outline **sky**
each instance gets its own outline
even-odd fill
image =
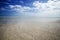
[[[19,16],[17,15],[22,16],[30,16],[43,17],[60,17],[60,0],[0,0],[0,16],[9,16],[13,15],[12,16],[14,15],[17,16],[15,15]]]

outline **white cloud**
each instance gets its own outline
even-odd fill
[[[38,1],[36,1],[32,4],[37,8],[43,9],[46,8],[51,8],[49,9],[53,8],[51,9],[56,8],[60,8],[60,1],[56,0],[52,0],[54,1],[50,0],[46,3],[41,3]]]
[[[52,0],[54,1],[50,0],[46,3],[40,3],[39,1],[35,1],[33,4],[35,7],[36,8],[41,11],[41,12],[40,16],[45,17],[53,17],[54,16],[55,17],[59,15],[60,11],[60,1],[58,0]],[[39,13],[40,13],[40,12],[39,11]]]
[[[14,11],[15,10],[20,13],[24,15],[28,15],[32,16],[30,15],[34,16],[45,17],[60,17],[57,15],[60,15],[59,12],[60,14],[60,1],[58,0],[52,0],[54,1],[50,0],[49,1],[45,3],[41,3],[38,1],[33,2],[33,6],[35,7],[31,8],[33,7],[25,7],[27,6],[22,7],[21,5],[10,5],[10,9],[11,7]]]

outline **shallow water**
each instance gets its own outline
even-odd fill
[[[23,16],[0,16],[0,23],[4,23],[2,24],[7,23],[12,23],[19,22],[23,21],[21,22],[26,21],[30,21],[43,22],[50,22],[60,20],[60,18],[56,17],[58,18],[54,17],[47,17],[43,18],[45,17],[40,17],[28,16],[27,17],[25,16],[21,17]]]

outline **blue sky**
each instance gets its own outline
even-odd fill
[[[11,15],[9,16],[14,15],[18,15],[31,16],[44,17],[60,17],[60,1],[58,0],[0,0],[0,16],[7,16]],[[9,14],[9,12],[10,12],[10,13]]]
[[[5,6],[8,5],[17,5],[28,6],[32,6],[32,3],[35,1],[44,2],[42,3],[49,1],[47,0],[0,0],[1,5]]]

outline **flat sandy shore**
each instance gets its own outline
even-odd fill
[[[12,23],[2,24],[0,24],[0,40],[60,40],[60,20],[56,20],[58,21],[47,22],[33,21],[24,21]]]

